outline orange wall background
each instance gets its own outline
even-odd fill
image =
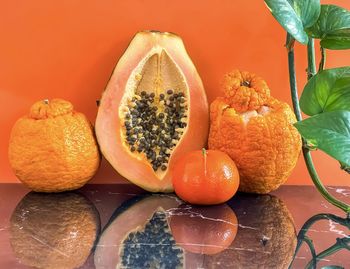
[[[17,0],[15,1],[0,1],[0,106],[2,110],[0,121],[0,182],[18,182],[8,164],[7,153],[10,130],[17,118],[27,113],[31,105],[38,100],[59,97],[71,101],[77,110],[84,113],[94,122],[97,110],[95,102],[100,96],[117,61],[136,32],[145,29],[150,29],[175,32],[183,38],[186,47],[201,76],[211,102],[219,93],[219,85],[223,74],[234,68],[255,72],[267,80],[273,96],[290,103],[286,50],[284,49],[285,33],[266,8],[263,0],[240,1],[236,0],[190,0],[167,1],[161,0],[130,0],[126,1],[106,0],[67,0],[53,1],[39,0],[33,1]],[[338,163],[321,152],[314,153],[316,166],[324,183],[332,185],[349,185],[349,176],[340,170]],[[96,183],[119,182],[123,180],[104,159],[100,170],[91,182]],[[303,88],[306,80],[306,47],[297,44],[296,55],[299,90]],[[350,51],[327,51],[327,68],[350,65]],[[301,157],[287,184],[312,184]],[[321,1],[337,4],[350,10],[350,1]]]

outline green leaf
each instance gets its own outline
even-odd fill
[[[294,10],[298,16],[302,21],[303,27],[306,28],[312,26],[317,20],[320,14],[321,9],[320,0],[289,0]]]
[[[332,49],[346,49],[350,48],[350,12],[343,8],[333,5],[321,5],[321,12],[318,19],[314,25],[305,30],[311,37],[321,39],[321,46],[325,48]]]
[[[309,118],[294,124],[302,136],[308,143],[313,144],[317,148],[322,150],[340,162],[348,166],[350,165],[350,111],[334,111],[330,112],[327,112],[313,116]]]
[[[341,162],[339,162],[342,170],[343,170],[349,174],[350,174],[350,166],[347,165]]]
[[[297,14],[293,8],[288,0],[265,0],[265,2],[270,11],[275,18],[282,26],[286,31],[298,41],[303,44],[307,44],[308,40],[308,36],[304,30],[303,23],[301,19]]]
[[[350,67],[342,67],[339,68],[323,70],[311,78],[306,85],[300,99],[300,106],[303,112],[308,115],[315,115],[327,111],[346,110],[350,110]]]
[[[334,50],[342,50],[349,49],[350,47],[350,35],[349,37],[345,37],[331,38],[321,40],[320,44],[322,47]]]

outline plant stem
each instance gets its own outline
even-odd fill
[[[317,257],[313,243],[311,239],[309,239],[306,235],[303,240],[305,242],[306,242],[309,247],[310,251],[312,255],[312,259],[309,263],[311,266],[311,263],[313,267],[311,268],[316,268],[317,261],[316,258]]]
[[[320,260],[337,252],[340,250],[345,249],[349,250],[350,248],[349,243],[350,245],[350,238],[337,238],[336,243],[330,247],[320,253],[309,262],[305,268],[309,269],[310,268],[316,268],[316,263]],[[316,261],[315,263],[315,259],[316,257]]]
[[[350,210],[350,206],[338,200],[329,193],[322,183],[318,175],[313,163],[312,159],[311,154],[308,148],[304,146],[306,143],[304,139],[303,140],[303,150],[302,150],[305,162],[310,176],[314,184],[318,190],[327,201],[336,206],[344,211],[349,214]],[[300,110],[298,94],[297,90],[297,86],[295,66],[294,51],[294,38],[287,34],[287,38],[286,45],[288,53],[288,58],[289,74],[291,94],[293,104],[294,112],[298,121],[302,120],[301,110]],[[308,70],[314,70],[315,60],[313,51],[308,57]],[[312,47],[308,48],[308,52],[312,50]]]
[[[333,214],[326,214],[322,213],[313,216],[306,221],[301,228],[297,237],[298,241],[295,253],[296,256],[296,254],[300,248],[304,238],[306,234],[313,225],[317,222],[323,220],[330,220],[336,223],[346,227],[350,230],[350,219],[348,218],[342,218]]]
[[[322,71],[323,69],[324,71],[326,60],[326,53],[325,48],[321,47],[320,46],[321,54],[321,62],[320,60],[318,72]]]
[[[304,159],[305,160],[308,171],[312,179],[318,190],[327,201],[341,209],[347,213],[349,213],[350,211],[350,206],[338,200],[329,193],[322,183],[318,175],[313,163],[311,154],[308,148],[303,147],[303,151]]]
[[[314,39],[310,38],[309,39],[307,47],[308,65],[307,73],[308,79],[308,80],[313,76],[316,74],[315,57],[314,43]]]
[[[297,86],[296,75],[294,59],[294,42],[295,42],[294,38],[287,34],[286,46],[288,54],[289,77],[291,93],[292,100],[294,112],[298,121],[302,120],[301,110],[300,110],[298,93],[297,90]]]
[[[312,262],[315,266],[312,268],[316,268],[316,264],[317,260],[316,261],[317,255],[315,254],[315,250],[311,240],[306,236],[306,234],[313,225],[319,221],[326,220],[330,220],[336,223],[337,224],[344,226],[350,229],[350,219],[348,218],[342,218],[338,216],[333,214],[328,214],[322,213],[313,216],[306,221],[300,229],[298,234],[297,237],[297,244],[296,249],[293,256],[293,262],[303,242],[307,243],[310,249],[313,258],[312,259],[309,264]],[[341,240],[337,240],[337,244],[340,245],[339,244],[343,246],[343,248],[348,248],[350,251],[350,245],[344,245],[344,242]],[[292,262],[289,267],[290,269],[292,266]],[[350,240],[350,238],[346,238],[345,240]]]

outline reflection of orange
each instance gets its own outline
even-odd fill
[[[173,236],[177,243],[186,250],[193,253],[207,254],[211,255],[216,254],[226,249],[233,241],[237,232],[238,223],[236,215],[228,205],[222,203],[222,205],[207,207],[192,207],[181,206],[170,218],[170,225]]]
[[[286,205],[283,200],[271,195],[256,195],[239,193],[236,197],[229,202],[237,217],[240,225],[235,239],[228,249],[218,254],[206,258],[201,265],[202,268],[212,268],[212,264],[221,264],[217,267],[221,269],[242,268],[262,268],[285,269],[289,266],[292,260],[297,241],[294,222],[293,218]]]
[[[88,268],[86,262],[90,254],[100,230],[100,221],[99,214],[93,203],[81,194],[70,192],[55,194],[46,194],[30,192],[21,200],[12,214],[10,221],[10,241],[13,252],[21,264],[27,265],[32,268],[68,269],[73,268]]]

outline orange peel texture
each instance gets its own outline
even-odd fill
[[[210,105],[210,131],[208,143],[209,149],[214,149],[224,151],[233,159],[237,166],[240,174],[240,183],[239,190],[244,192],[259,193],[268,193],[276,189],[285,182],[295,166],[301,149],[301,138],[297,130],[293,125],[296,120],[295,116],[289,105],[270,96],[269,88],[263,79],[247,72],[242,72],[235,70],[225,76],[223,84],[224,97],[219,97]]]
[[[223,85],[223,89],[225,97],[225,102],[233,108],[238,112],[244,112],[250,110],[257,110],[267,102],[270,97],[270,91],[265,81],[261,78],[252,73],[236,70],[235,70],[225,75]]]
[[[44,192],[58,192],[76,189],[82,187],[96,172],[99,166],[100,160],[100,155],[92,126],[84,114],[74,111],[73,106],[70,102],[60,99],[52,99],[51,101],[47,100],[37,102],[33,104],[28,115],[22,117],[17,121],[12,129],[9,145],[9,158],[10,164],[16,175],[26,186],[35,191]]]

